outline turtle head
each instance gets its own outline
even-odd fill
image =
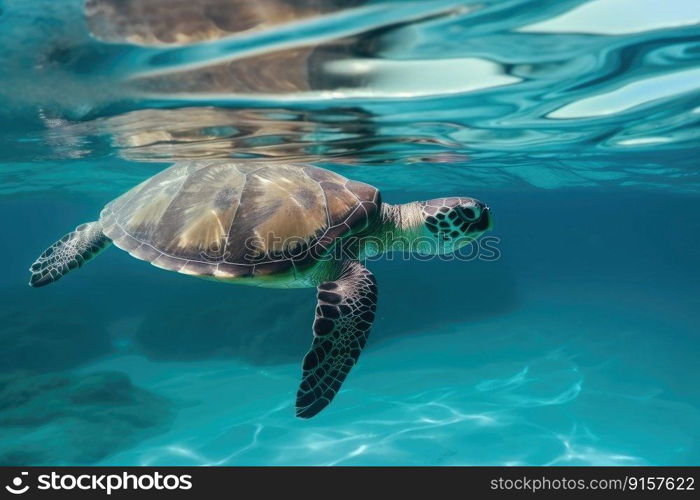
[[[445,254],[455,252],[464,246],[474,241],[492,227],[492,223],[489,208],[486,204],[476,199],[467,197],[449,197],[430,200],[420,203],[422,221],[424,226],[423,235],[432,240],[433,253]]]
[[[427,255],[442,255],[454,253],[477,239],[492,226],[490,211],[486,204],[474,198],[462,197],[450,197],[396,205],[382,204],[382,229],[366,241],[363,255],[371,255],[391,251],[396,251]],[[369,240],[374,238],[378,239],[377,243],[369,244]]]

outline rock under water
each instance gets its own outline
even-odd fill
[[[48,374],[32,374],[25,372],[0,375],[0,464],[4,466],[35,465],[68,465],[91,464],[119,450],[132,446],[141,440],[167,430],[172,418],[172,405],[168,400],[134,386],[127,375],[117,372],[94,373],[83,375],[58,373]]]

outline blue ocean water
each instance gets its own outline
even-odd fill
[[[93,1],[6,0],[0,2],[0,146],[0,213],[4,236],[0,241],[0,464],[199,465],[700,465],[700,169],[700,8],[695,0],[571,0],[389,1],[193,0],[171,3],[148,0],[154,14],[146,16],[129,2]],[[381,188],[385,202],[400,203],[449,195],[470,195],[486,201],[492,209],[500,259],[463,261],[384,259],[370,264],[381,288],[378,316],[363,355],[331,406],[309,421],[293,417],[301,360],[310,343],[315,291],[228,286],[159,270],[113,247],[85,267],[47,288],[29,289],[27,268],[44,248],[82,222],[95,220],[104,204],[177,160],[206,158],[313,163]]]

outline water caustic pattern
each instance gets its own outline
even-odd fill
[[[257,404],[239,406],[234,416],[222,401],[214,400],[182,410],[182,423],[138,449],[119,454],[103,463],[110,465],[122,463],[196,465],[271,464],[344,465],[638,465],[673,462],[679,451],[691,449],[693,428],[697,428],[698,408],[666,400],[654,382],[637,372],[634,364],[611,363],[601,335],[570,327],[569,344],[551,352],[543,350],[549,336],[557,336],[563,325],[558,320],[542,321],[550,307],[545,303],[530,303],[528,313],[480,323],[434,330],[429,337],[418,337],[383,346],[367,356],[353,379],[352,389],[345,390],[345,408],[329,407],[331,418],[316,422],[314,426],[290,425],[288,393],[279,394],[276,388],[290,386],[296,375],[296,366],[266,369],[260,374],[219,362],[214,364],[168,364],[148,376],[153,387],[179,400],[201,399],[195,392],[208,383],[219,387],[222,399],[239,401],[251,380],[262,388]],[[561,315],[579,322],[591,309],[560,310]],[[129,372],[137,376],[146,367],[140,359],[128,359]],[[496,349],[508,363],[487,361]],[[538,325],[536,337],[526,325],[534,320]],[[613,383],[620,369],[626,370],[622,381]],[[182,375],[172,380],[172,370]],[[118,366],[113,361],[103,368]],[[623,327],[624,319],[613,327]]]
[[[700,173],[700,8],[696,0],[384,0],[0,0],[0,215],[5,236],[0,243],[0,464],[204,465],[299,464],[561,465],[700,464],[700,312]],[[316,290],[267,290],[210,282],[159,270],[112,248],[53,286],[29,289],[27,267],[55,238],[96,217],[109,202],[179,160],[202,161],[232,159],[250,169],[308,162],[380,189],[382,203],[396,204],[447,196],[473,196],[489,204],[498,258],[406,260],[401,256],[379,258],[371,267],[381,294],[366,348],[332,404],[310,420],[295,419],[295,396],[312,336]],[[314,222],[296,212],[295,225]]]

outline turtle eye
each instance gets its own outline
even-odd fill
[[[457,210],[463,219],[467,220],[468,221],[473,221],[477,218],[477,214],[476,214],[474,209],[470,207],[466,207],[462,206],[457,208]]]

